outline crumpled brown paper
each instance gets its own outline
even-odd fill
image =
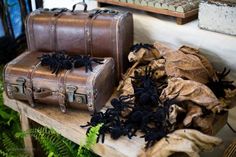
[[[154,45],[160,53],[166,59],[165,70],[167,75],[173,77],[180,77],[186,79],[192,80],[205,84],[209,81],[210,78],[217,79],[216,74],[211,64],[203,55],[199,54],[199,50],[186,46],[182,46],[179,50],[175,51],[175,50],[169,48],[163,44],[159,43],[155,43]]]
[[[181,129],[174,131],[174,132],[167,135],[167,138],[163,138],[159,141],[152,147],[147,150],[147,151],[143,152],[138,156],[141,157],[167,157],[175,153],[179,152],[186,153],[188,156],[193,157],[200,157],[199,152],[202,151],[207,151],[211,150],[216,146],[220,145],[223,141],[217,137],[210,136],[202,133],[199,131],[191,129]]]
[[[168,85],[162,92],[160,98],[163,101],[169,99],[169,100],[175,98],[175,100],[180,102],[185,101],[191,101],[210,110],[215,113],[216,112],[221,112],[223,109],[223,107],[212,91],[205,85],[201,83],[195,81],[189,80],[184,80],[181,78],[172,78],[168,79]]]
[[[186,105],[187,105],[187,113],[185,119],[183,120],[183,124],[184,126],[188,126],[192,124],[193,119],[200,117],[202,114],[203,116],[203,114],[202,110],[200,106],[198,106],[192,102],[190,101],[188,101]]]
[[[158,49],[154,49],[156,48],[150,50],[143,48],[142,48],[136,52],[132,52],[132,51],[129,53],[128,58],[129,62],[148,62],[154,59],[157,59],[161,57],[159,51],[156,50]]]

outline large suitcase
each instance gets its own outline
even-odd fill
[[[128,62],[127,58],[129,50],[133,43],[133,21],[132,14],[128,12],[120,12],[112,10],[95,10],[87,11],[85,6],[84,11],[78,11],[62,9],[47,10],[45,9],[37,10],[31,13],[28,17],[26,21],[26,34],[28,47],[30,51],[59,51],[64,50],[73,55],[76,54],[86,54],[97,57],[113,57],[115,61],[116,65],[116,71],[119,80],[122,72],[123,74],[127,68]]]
[[[69,107],[84,109],[91,111],[97,111],[101,109],[104,105],[111,95],[114,87],[114,60],[111,58],[105,58],[102,65],[96,63],[92,64],[94,70],[86,72],[84,67],[76,68],[72,70],[62,70],[56,75],[51,72],[48,67],[42,66],[40,61],[38,58],[44,53],[40,52],[25,52],[15,59],[6,65],[4,71],[4,85],[6,93],[9,98],[28,101],[30,105],[34,107],[36,103],[41,103],[51,105],[55,104],[60,106],[62,112],[66,112],[66,108]]]

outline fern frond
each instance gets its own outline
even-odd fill
[[[8,157],[8,154],[2,150],[0,150],[0,156],[4,157]]]
[[[99,131],[103,124],[100,124],[96,125],[97,126],[91,128],[88,134],[87,133],[86,144],[83,146],[87,149],[90,150],[92,146],[96,144],[99,133]]]
[[[28,155],[23,148],[24,147],[20,147],[14,140],[16,139],[12,139],[5,133],[3,133],[2,136],[2,144],[4,148],[4,152],[2,149],[0,152],[0,153],[2,156],[11,157],[24,157],[28,156]]]
[[[44,151],[46,154],[47,155],[51,157],[76,157],[77,153],[77,151],[76,151],[78,146],[72,142],[67,139],[63,137],[54,130],[53,129],[49,129],[45,127],[42,127],[38,128],[34,128],[24,132],[18,133],[15,135],[18,137],[22,137],[22,138],[30,134],[31,136],[37,140],[42,147]]]
[[[18,148],[18,147],[6,133],[3,133],[3,140],[2,138],[4,148],[5,148],[6,153],[11,153],[15,152]]]
[[[99,125],[95,126],[90,129],[88,135],[87,133],[86,142],[84,145],[81,144],[78,150],[77,157],[93,157],[94,155],[94,154],[90,152],[92,151],[90,151],[93,145],[94,146],[96,144],[98,135],[99,135],[99,131],[103,124],[97,124]]]
[[[63,139],[63,142],[67,148],[68,153],[70,157],[76,157],[77,155],[77,153],[78,145],[66,139]]]

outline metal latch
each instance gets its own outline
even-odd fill
[[[67,86],[66,88],[67,98],[68,102],[72,103],[73,102],[83,103],[86,104],[87,102],[87,98],[85,94],[76,93],[76,90],[79,89],[75,86]]]
[[[86,104],[87,104],[87,98],[85,94],[75,94],[75,101],[79,103]]]
[[[12,84],[11,87],[11,91],[15,93],[24,94],[24,85],[26,81],[24,78],[19,78],[16,80],[16,84]]]
[[[73,86],[67,86],[66,89],[67,96],[68,102],[74,102],[75,96],[74,95],[77,89],[77,87]]]

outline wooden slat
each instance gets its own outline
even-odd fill
[[[97,0],[98,3],[102,3],[115,5],[125,7],[136,9],[144,11],[146,11],[154,13],[167,15],[181,18],[185,18],[193,16],[197,14],[198,14],[198,9],[196,9],[189,11],[185,13],[178,12],[165,9],[161,9],[148,6],[143,6],[130,3],[121,2],[112,0]]]
[[[35,109],[23,102],[10,99],[4,93],[4,104],[14,110],[23,114],[34,121],[42,125],[53,129],[63,136],[76,143],[79,144],[83,143],[85,140],[86,129],[79,126],[84,124],[90,120],[90,114],[85,111],[80,111],[70,110],[65,114],[61,113],[59,106],[57,107],[53,106],[37,105]],[[106,135],[104,144],[99,143],[94,146],[93,151],[97,154],[103,157],[138,157],[139,151],[143,148],[145,144],[144,140],[139,137],[133,137],[131,141],[126,137],[122,137],[116,141],[111,139],[109,135]]]
[[[3,94],[4,100],[4,104],[9,107],[32,120],[44,126],[51,128],[55,130],[60,134],[70,140],[78,144],[84,143],[86,136],[86,129],[79,126],[83,125],[90,120],[90,113],[85,111],[72,110],[68,109],[67,113],[65,114],[61,112],[59,106],[54,106],[38,105],[34,108],[28,105],[27,103],[8,98],[5,93]],[[106,135],[104,144],[98,143],[92,148],[95,153],[103,157],[137,157],[142,150],[145,145],[144,139],[138,136],[134,137],[130,140],[126,137],[122,137],[117,140],[112,140],[109,135]],[[223,115],[218,117],[214,123],[213,134],[217,133],[226,123],[228,115],[228,112]],[[108,102],[103,109],[104,111],[109,105]]]
[[[29,154],[30,157],[33,157],[34,156],[33,147],[31,136],[27,135],[24,139],[24,143],[27,154]],[[20,117],[21,127],[23,131],[26,131],[30,129],[30,126],[28,117],[23,114],[20,114]]]

